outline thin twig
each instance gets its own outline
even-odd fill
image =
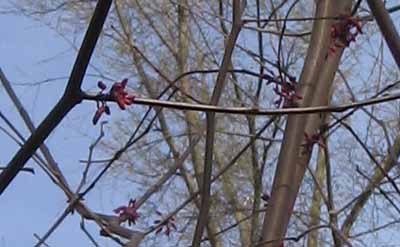
[[[81,101],[81,89],[82,81],[91,57],[100,34],[111,4],[112,0],[104,0],[98,2],[86,33],[80,50],[79,51],[63,96],[56,105],[41,123],[33,134],[29,138],[23,146],[15,155],[8,165],[7,169],[0,174],[0,196],[22,168],[49,135],[59,124],[73,107]]]
[[[230,114],[247,115],[255,115],[264,116],[283,115],[306,114],[330,112],[334,113],[344,112],[351,109],[383,103],[400,99],[400,93],[396,93],[392,94],[388,94],[380,97],[374,97],[358,101],[340,105],[304,107],[294,108],[272,109],[268,109],[249,107],[220,107],[212,105],[203,105],[180,102],[176,102],[141,98],[135,98],[135,104],[167,108],[178,110],[185,110],[206,112]],[[90,100],[98,100],[115,101],[111,97],[105,96],[90,95],[86,94],[83,99]]]
[[[81,229],[89,239],[92,244],[96,247],[99,247],[99,245],[95,240],[93,237],[88,231],[85,226],[85,219],[83,217],[81,218],[80,227]]]

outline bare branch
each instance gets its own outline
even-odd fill
[[[52,131],[62,120],[73,107],[81,101],[81,84],[88,65],[104,23],[109,9],[111,5],[111,0],[104,0],[98,2],[81,47],[79,51],[66,88],[65,92],[63,96],[53,109],[42,122],[34,133],[29,138],[22,148],[18,151],[8,165],[7,169],[0,174],[0,195],[1,195],[29,159],[40,146]]]
[[[391,52],[394,59],[397,64],[398,68],[400,68],[400,37],[392,20],[389,14],[388,10],[386,10],[384,2],[381,0],[366,0],[377,22],[383,36]]]

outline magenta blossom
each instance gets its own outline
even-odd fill
[[[137,213],[136,200],[132,200],[132,198],[129,202],[128,206],[121,206],[113,210],[116,214],[118,214],[120,224],[121,223],[127,221],[128,221],[129,226],[132,224],[136,224],[136,220],[139,218],[139,214]]]
[[[281,104],[283,100],[283,108],[296,106],[296,101],[302,99],[302,96],[298,95],[295,88],[294,84],[286,82],[284,83],[280,85],[276,84],[275,88],[273,90],[280,98],[274,102],[277,106],[281,105]]]
[[[95,126],[102,115],[103,113],[107,113],[105,114],[109,115],[111,114],[110,109],[105,103],[106,102],[101,102],[100,104],[98,101],[97,105],[97,109],[94,116],[93,117],[92,122]]]
[[[101,81],[98,81],[97,85],[100,90],[100,92],[96,95],[101,96],[111,96],[112,99],[116,101],[121,110],[125,110],[127,105],[133,104],[135,97],[127,92],[126,93],[125,89],[127,85],[128,79],[125,79],[120,82],[115,82],[111,88],[108,93],[104,92],[107,88],[106,84]],[[106,100],[102,99],[97,100],[97,109],[93,117],[92,121],[95,126],[104,112],[110,116],[110,109],[107,105]]]
[[[121,110],[125,110],[126,106],[126,105],[130,105],[133,104],[135,97],[132,95],[128,94],[125,90],[128,80],[129,79],[125,79],[120,82],[115,82],[110,91],[110,95],[115,99]]]
[[[275,84],[273,90],[275,93],[279,98],[274,102],[277,107],[280,107],[282,104],[282,108],[293,107],[297,106],[297,101],[302,99],[302,96],[298,94],[296,90],[296,86],[297,82],[295,77],[289,75],[281,76],[274,76],[272,72],[272,76],[270,76],[267,82],[267,84],[271,84],[271,83]]]
[[[165,229],[164,231],[165,235],[169,236],[171,232],[172,229],[177,230],[177,228],[175,224],[175,218],[172,216],[167,219],[164,221],[162,213],[158,211],[155,213],[161,217],[161,219],[157,220],[154,221],[154,224],[157,225],[157,229],[155,233],[158,234]]]
[[[323,141],[322,137],[320,133],[315,133],[311,135],[307,134],[309,133],[304,133],[304,140],[305,142],[301,145],[304,147],[304,151],[303,153],[311,152],[314,144],[318,144],[321,148],[326,148],[326,146]]]
[[[357,17],[346,16],[342,15],[341,20],[337,23],[331,26],[331,31],[330,29],[331,34],[332,42],[328,50],[328,55],[333,55],[336,51],[338,49],[344,48],[349,46],[351,42],[355,42],[358,34],[362,34],[362,25],[360,19]]]

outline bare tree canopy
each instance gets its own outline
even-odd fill
[[[260,246],[264,247],[303,246],[396,246],[400,237],[387,237],[398,232],[400,220],[400,193],[398,160],[400,153],[400,131],[399,99],[400,65],[399,6],[397,1],[362,0],[274,0],[262,1],[230,0],[202,1],[180,0],[75,0],[14,0],[5,12],[26,16],[48,26],[68,40],[76,51],[76,59],[64,84],[65,90],[58,102],[36,128],[31,115],[14,91],[12,79],[0,68],[0,82],[30,133],[26,138],[0,107],[0,130],[21,147],[2,169],[0,176],[0,196],[20,172],[35,173],[33,168],[24,166],[31,158],[66,196],[67,202],[62,214],[51,223],[47,232],[35,235],[38,246],[45,246],[53,233],[72,212],[78,213],[82,219],[80,227],[90,242],[81,245],[102,246],[104,239],[111,239],[116,246]],[[93,105],[92,114],[79,121],[79,126],[91,126],[97,133],[84,160],[75,157],[79,176],[63,171],[63,164],[54,157],[45,141],[68,114],[86,104]],[[115,181],[114,193],[131,195],[112,211],[101,212],[91,206],[96,203],[87,199],[89,194],[108,186],[105,181]],[[88,82],[83,83],[88,67],[97,73]],[[87,231],[85,224],[96,225],[98,232]],[[94,56],[102,62],[100,67],[90,63]]]

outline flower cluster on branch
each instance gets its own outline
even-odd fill
[[[153,223],[156,225],[158,225],[157,227],[156,234],[158,234],[164,230],[164,234],[168,236],[170,235],[172,229],[177,230],[177,228],[175,222],[175,217],[170,217],[166,220],[163,220],[163,215],[161,212],[157,211],[156,210],[156,214],[160,216],[160,219],[154,221]]]
[[[277,107],[279,107],[282,105],[283,108],[292,107],[297,106],[297,100],[303,99],[302,98],[296,91],[296,85],[297,83],[295,77],[291,76],[274,76],[266,83],[268,84],[272,83],[275,84],[273,89],[275,93],[279,98],[274,102]]]
[[[326,148],[326,146],[323,140],[321,133],[315,133],[311,135],[307,133],[304,133],[304,142],[302,145],[303,148],[304,146],[304,152],[311,152],[314,144],[318,144],[321,148]]]
[[[120,82],[114,82],[114,83],[108,93],[104,93],[107,87],[102,81],[99,81],[97,85],[100,90],[100,92],[96,95],[101,96],[110,96],[118,105],[121,110],[125,110],[127,105],[130,105],[134,103],[135,96],[130,94],[126,91],[126,87],[129,79],[124,79]],[[92,120],[93,124],[96,125],[101,116],[105,113],[110,116],[110,109],[105,100],[97,100],[97,109],[94,116]]]
[[[137,219],[140,217],[137,211],[136,200],[133,200],[131,199],[128,204],[128,206],[121,206],[113,210],[115,212],[114,213],[118,214],[120,224],[121,223],[127,221],[129,226],[133,224],[136,224]]]
[[[328,51],[328,55],[332,55],[338,50],[336,49],[344,48],[349,46],[351,42],[355,42],[356,38],[358,34],[362,34],[362,27],[360,19],[358,17],[346,16],[340,16],[340,21],[331,26],[331,36],[332,42],[330,46]]]
[[[137,211],[138,207],[136,203],[136,199],[130,199],[128,205],[129,206],[121,206],[113,210],[113,212],[117,214],[119,223],[127,222],[130,227],[132,224],[136,224],[136,222],[140,216],[138,212]],[[154,226],[155,234],[160,234],[163,230],[165,235],[170,236],[172,230],[177,230],[177,228],[175,222],[175,217],[173,216],[167,218],[163,217],[163,215],[160,211],[156,211],[156,214],[161,218],[159,219],[158,219],[153,222]]]

